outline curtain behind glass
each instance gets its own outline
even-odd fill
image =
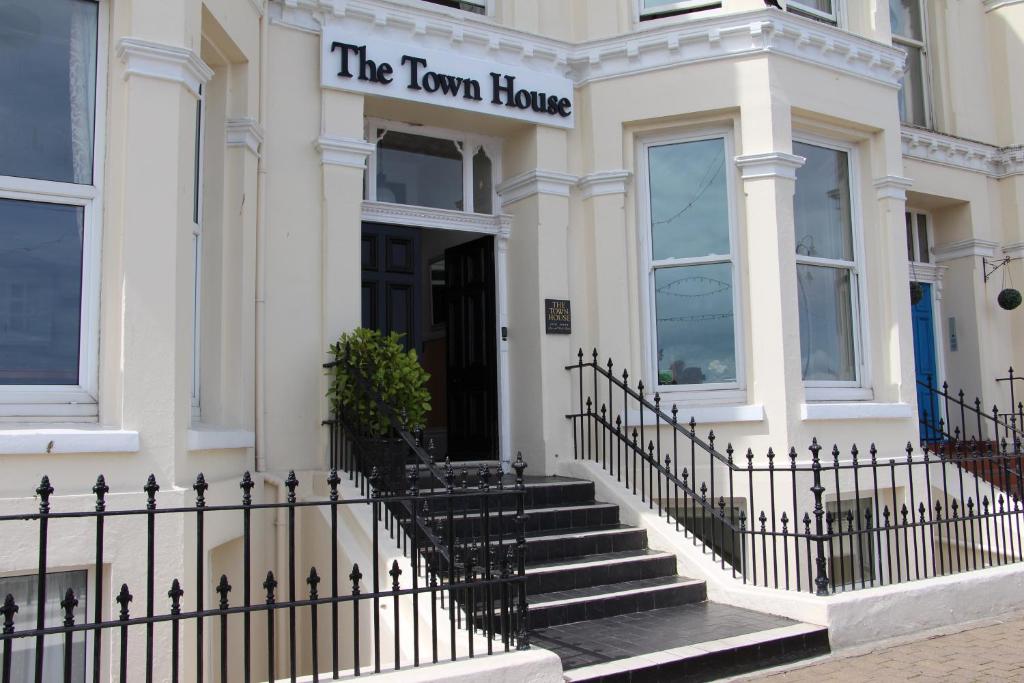
[[[0,156],[0,175],[84,184],[92,182],[98,5],[90,0],[0,0]]]
[[[79,601],[74,611],[76,623],[82,623],[87,613],[87,573],[83,571],[50,573],[46,575],[46,600],[44,615],[46,628],[63,625],[64,614],[60,604],[70,587]],[[38,612],[37,593],[38,585],[36,575],[0,578],[0,595],[12,594],[19,608],[15,621],[16,629],[23,630],[35,628]],[[35,638],[14,639],[11,683],[32,683],[35,679]],[[44,638],[43,679],[46,683],[63,681],[63,635],[55,634]],[[85,633],[79,632],[72,637],[72,656],[73,660],[71,680],[75,683],[85,683]]]

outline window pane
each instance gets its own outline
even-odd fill
[[[718,382],[731,382],[736,380],[732,277],[732,265],[727,263],[656,269],[655,274],[655,307],[657,334],[658,384],[694,384]]]
[[[905,215],[906,230],[907,250],[908,260],[911,261],[915,260],[914,247],[914,237],[912,225],[912,214],[908,212]]]
[[[850,270],[845,269],[804,265],[798,265],[798,302],[800,321],[802,375],[804,380],[855,381],[856,377],[851,289],[852,281]]]
[[[0,199],[0,385],[77,385],[79,381],[79,345],[84,211],[81,207]]]
[[[725,144],[723,138],[651,147],[649,151],[649,167],[653,254],[653,260],[730,254],[727,188],[725,168]]]
[[[492,185],[493,178],[492,173],[492,161],[487,155],[482,147],[473,157],[473,187],[474,213],[489,214],[493,213],[492,202],[493,198]]]
[[[98,4],[89,0],[3,0],[0,4],[0,102],[0,174],[5,175],[86,184],[92,183]]]
[[[74,610],[77,624],[83,622],[87,611],[87,572],[83,571],[47,573],[45,582],[46,596],[44,615],[46,628],[63,625],[64,612],[60,605],[70,587],[79,603]],[[0,595],[12,594],[19,608],[15,616],[15,632],[35,628],[38,613],[37,592],[37,574],[0,578]],[[11,680],[17,683],[29,683],[35,679],[35,638],[23,638],[13,640]],[[64,635],[56,634],[44,637],[43,669],[45,681],[62,680],[64,660],[63,653]],[[72,657],[71,680],[76,683],[85,683],[86,636],[84,632],[79,632],[72,636]]]
[[[378,143],[377,182],[377,197],[379,201],[456,210],[463,210],[463,163],[462,154],[451,140],[433,138],[412,134],[388,131]]]
[[[818,11],[824,14],[832,15],[832,0],[789,0],[788,7],[795,8],[805,8]]]
[[[797,251],[799,255],[852,261],[854,257],[851,220],[848,155],[844,152],[802,143],[793,142],[794,152],[806,158],[806,163],[798,169],[794,202]]]
[[[927,222],[927,218],[925,214],[917,214],[918,232],[919,256],[919,261],[923,263],[930,263],[930,246],[928,237]]]
[[[898,99],[901,121],[921,126],[927,126],[924,90],[924,74],[921,48],[905,45],[900,45],[908,54]]]
[[[920,0],[889,0],[891,30],[893,35],[901,36],[917,40],[923,40],[921,28],[922,24]]]

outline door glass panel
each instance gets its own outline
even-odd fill
[[[658,384],[667,385],[731,382],[736,380],[735,337],[733,314],[732,267],[728,262],[713,264],[660,268],[655,271],[655,311],[657,319]]]
[[[856,381],[853,314],[851,293],[852,279],[850,271],[846,269],[798,264],[798,303],[800,323],[802,376],[804,380]]]
[[[0,175],[85,184],[92,184],[96,73],[96,52],[98,3],[86,0],[4,0],[0,7],[0,106]]]
[[[722,138],[657,146],[649,149],[649,166],[653,260],[714,255],[726,255],[730,254],[727,187],[725,167],[725,144]]]
[[[455,143],[449,140],[391,131],[385,133],[377,145],[377,197],[379,201],[454,210],[463,210],[463,157]]]
[[[84,208],[77,206],[0,199],[0,384],[37,385],[77,385],[79,381],[79,353],[81,310]]]
[[[853,247],[849,179],[849,160],[846,152],[795,142],[793,146],[795,153],[806,158],[806,163],[798,169],[794,203],[797,249],[797,255],[852,261],[854,256]]]

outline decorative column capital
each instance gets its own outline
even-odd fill
[[[196,52],[188,48],[160,43],[125,36],[118,41],[116,54],[125,66],[124,77],[127,81],[129,76],[138,75],[179,83],[185,87],[197,98],[200,93],[200,87],[213,76],[213,70],[203,62]]]
[[[577,185],[580,189],[583,199],[589,199],[595,196],[618,194],[623,194],[627,191],[628,185],[632,175],[632,171],[620,169],[594,172],[581,177]]]
[[[908,178],[900,176],[888,175],[874,180],[873,185],[876,189],[877,199],[892,199],[900,201],[906,201],[906,190],[913,186],[913,181]]]
[[[328,136],[321,136],[315,142],[315,146],[321,157],[321,164],[326,165],[333,165],[365,169],[367,158],[375,151],[376,145],[366,141],[353,138],[343,138]]]
[[[498,185],[497,191],[503,202],[507,204],[515,202],[537,194],[545,194],[568,197],[570,193],[570,188],[578,183],[579,177],[567,173],[538,169],[532,169],[508,179]]]
[[[226,119],[226,145],[230,147],[245,147],[255,155],[259,156],[261,145],[263,141],[263,129],[259,122],[250,117]]]
[[[779,151],[742,155],[735,157],[735,163],[740,170],[743,179],[779,178],[796,180],[796,170],[802,166],[807,161],[804,157],[784,152]]]

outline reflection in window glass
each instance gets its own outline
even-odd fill
[[[98,5],[90,0],[3,0],[0,6],[0,105],[0,175],[85,184],[92,184],[96,73],[96,52]]]
[[[44,614],[46,628],[63,625],[64,612],[60,604],[65,597],[67,590],[71,589],[78,603],[74,610],[77,623],[81,623],[87,613],[87,572],[83,571],[47,573],[45,581],[46,595]],[[19,609],[15,616],[15,629],[19,631],[35,628],[38,613],[37,590],[38,586],[37,575],[0,577],[0,595],[12,595]],[[35,638],[21,638],[13,640],[11,670],[11,681],[17,683],[30,683],[35,680]],[[44,637],[43,668],[44,680],[49,681],[63,680],[64,660],[64,635],[54,634]],[[78,631],[72,637],[72,655],[71,680],[75,683],[85,683],[86,634]]]
[[[796,172],[798,177],[795,194],[795,215],[797,250],[798,255],[853,261],[853,251],[848,170],[848,155],[844,152],[802,143],[793,143],[795,154],[805,157],[807,162]]]
[[[732,265],[727,263],[660,268],[655,270],[655,312],[657,324],[657,356],[658,384],[665,385],[732,382],[736,380],[735,335],[733,312]]]
[[[905,44],[898,45],[907,52],[907,56],[904,71],[898,96],[898,104],[901,121],[922,126],[928,125],[925,107],[924,80],[922,49],[916,46]]]
[[[928,235],[927,216],[924,214],[917,214],[918,232],[919,256],[919,261],[923,263],[930,263],[930,245]]]
[[[463,210],[463,157],[455,143],[449,140],[392,131],[378,131],[384,137],[377,143],[377,197],[379,201],[444,209]]]
[[[714,139],[657,146],[649,148],[649,167],[653,260],[730,254],[724,139]]]
[[[894,36],[899,36],[916,40],[922,40],[922,22],[920,0],[889,0],[891,31]]]
[[[814,381],[856,381],[856,368],[851,290],[853,279],[849,269],[797,264],[801,346],[801,359],[803,379]]]
[[[84,209],[77,206],[0,199],[0,385],[77,385],[79,381],[79,341],[81,310]]]
[[[489,214],[493,213],[492,168],[492,162],[482,147],[473,155],[473,195],[474,213]]]

